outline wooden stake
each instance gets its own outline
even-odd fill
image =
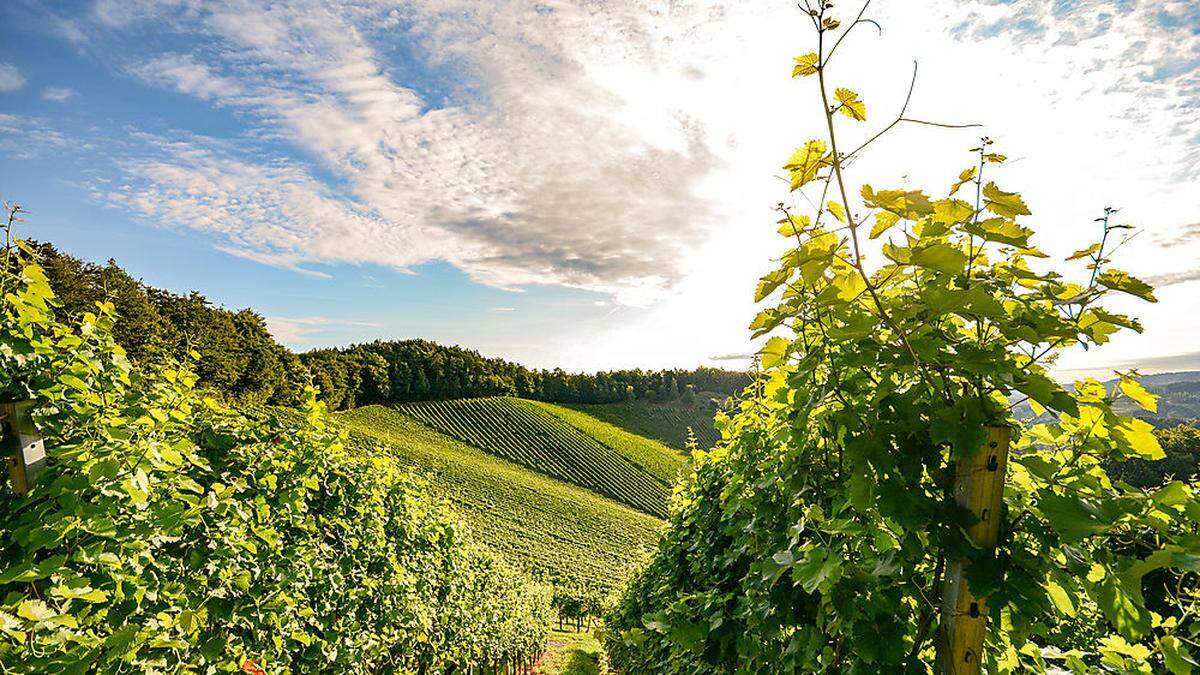
[[[979,520],[966,530],[970,540],[979,548],[989,550],[996,548],[1000,525],[1007,458],[1011,439],[1011,430],[1007,427],[986,427],[987,436],[982,451],[957,461],[954,494],[957,505],[971,511]],[[950,562],[945,579],[941,612],[938,672],[948,675],[976,675],[980,673],[988,614],[984,598],[972,595],[964,574],[966,559]]]

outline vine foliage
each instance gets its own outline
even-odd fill
[[[18,210],[11,209],[0,279],[0,393],[36,401],[36,423],[46,437],[49,464],[27,495],[0,494],[0,671],[10,673],[155,672],[452,672],[473,666],[530,663],[542,648],[552,617],[550,588],[534,585],[473,541],[457,517],[392,457],[349,453],[325,421],[325,410],[310,386],[301,413],[234,411],[195,390],[195,372],[188,367],[134,368],[113,338],[114,308],[104,301],[73,325],[55,319],[55,296],[29,245],[10,240]]]
[[[1146,421],[1115,414],[1112,404],[1123,396],[1152,411],[1156,400],[1127,372],[1110,388],[1088,378],[1067,389],[1048,375],[1047,366],[1062,349],[1103,344],[1120,329],[1142,331],[1138,322],[1103,305],[1114,294],[1154,301],[1152,288],[1109,262],[1131,231],[1107,208],[1097,222],[1098,240],[1066,258],[1066,272],[1051,271],[1025,220],[1032,212],[1020,194],[1001,188],[1003,157],[985,137],[941,199],[908,187],[882,189],[850,183],[849,169],[875,139],[901,124],[932,124],[900,115],[853,150],[846,150],[843,125],[865,125],[872,109],[858,93],[834,80],[833,64],[847,34],[865,23],[866,4],[851,21],[834,16],[831,2],[802,3],[816,36],[816,50],[796,57],[792,75],[816,90],[826,133],[801,145],[784,164],[792,190],[816,206],[810,213],[779,204],[778,232],[790,243],[777,268],[760,279],[754,299],[768,302],[751,324],[754,337],[768,337],[760,353],[763,371],[735,412],[717,417],[724,439],[713,451],[695,453],[694,470],[676,490],[668,528],[655,554],[608,616],[607,645],[614,668],[622,672],[932,672],[943,634],[939,602],[950,562],[967,560],[966,581],[990,613],[984,668],[995,673],[1063,668],[1076,672],[1190,672],[1197,652],[1196,574],[1200,569],[1200,504],[1195,485],[1177,480],[1157,489],[1140,489],[1110,477],[1104,468],[1131,459],[1158,461],[1164,454]],[[980,451],[988,425],[1014,428],[998,549],[974,549],[963,530],[976,522],[950,495],[956,461]],[[1038,418],[1019,421],[1012,410],[1027,399]]]

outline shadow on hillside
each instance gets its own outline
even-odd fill
[[[569,655],[565,663],[561,672],[562,675],[598,675],[599,671],[599,664],[596,654],[587,652],[581,649],[573,649]]]

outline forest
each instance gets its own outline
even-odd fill
[[[101,266],[62,253],[48,243],[32,243],[67,317],[76,317],[94,309],[96,302],[111,301],[122,320],[114,327],[114,337],[134,362],[155,363],[168,359],[182,360],[194,351],[198,384],[241,401],[287,405],[296,403],[311,375],[320,399],[335,411],[373,404],[397,404],[417,401],[506,395],[558,403],[606,403],[637,400],[652,401],[724,399],[741,391],[750,382],[748,373],[705,367],[688,370],[623,370],[590,374],[532,369],[498,358],[487,358],[472,350],[415,339],[371,342],[341,348],[317,349],[297,354],[277,342],[268,331],[263,317],[251,310],[232,311],[212,305],[201,293],[176,294],[149,286],[132,277],[113,260]]]

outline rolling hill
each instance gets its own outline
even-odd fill
[[[396,408],[402,413],[454,439],[544,474],[596,492],[658,517],[665,517],[667,501],[677,465],[671,466],[669,459],[677,454],[660,444],[639,444],[635,437],[611,426],[606,430],[611,446],[532,402],[506,396],[406,404]],[[594,425],[604,424],[596,419]]]
[[[574,484],[555,479],[452,438],[393,408],[369,406],[337,414],[334,418],[350,432],[350,445],[363,451],[387,452],[430,481],[431,486],[454,504],[478,538],[535,577],[562,587],[574,587],[603,592],[616,587],[653,546],[663,521]]]

